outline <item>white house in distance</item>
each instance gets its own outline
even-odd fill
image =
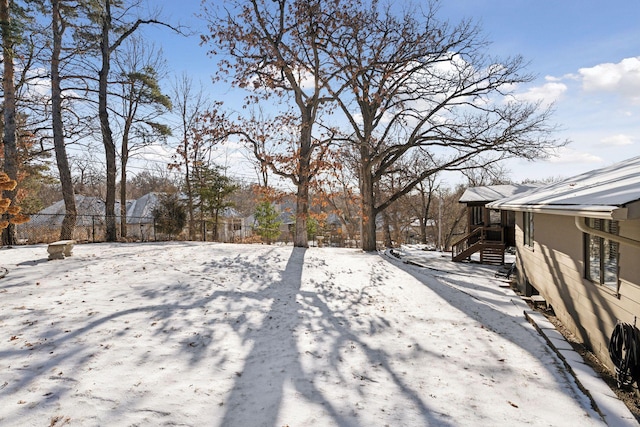
[[[553,308],[556,314],[569,329],[591,347],[601,361],[613,367],[608,354],[608,345],[612,332],[618,321],[640,325],[640,156],[616,164],[487,204],[489,208],[516,212],[517,279],[519,288],[527,295],[540,294]]]
[[[19,237],[22,241],[31,243],[56,241],[59,237],[60,231],[65,213],[65,202],[61,200],[37,213],[32,215],[29,222],[22,224],[17,228]],[[151,192],[135,200],[128,200],[126,208],[127,226],[127,238],[145,241],[154,240],[164,236],[156,236],[153,211],[158,205],[162,193]],[[105,204],[103,200],[97,197],[75,195],[77,214],[76,225],[73,236],[75,240],[93,242],[103,240],[105,233]],[[218,240],[225,242],[237,242],[242,241],[252,235],[252,223],[232,208],[226,208],[221,212],[218,222]],[[205,222],[198,220],[197,227],[199,234],[198,238],[209,240],[213,238],[212,226],[211,221]],[[120,203],[116,200],[115,209],[115,218],[118,234],[120,230]],[[206,231],[207,237],[202,236]]]

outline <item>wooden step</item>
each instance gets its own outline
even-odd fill
[[[488,247],[484,247],[481,251],[480,257],[481,263],[485,264],[494,265],[500,265],[504,264],[504,247],[494,247],[490,246]]]

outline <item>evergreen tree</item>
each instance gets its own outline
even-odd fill
[[[196,192],[200,200],[200,211],[204,216],[213,220],[214,241],[218,241],[218,229],[220,213],[225,209],[234,205],[228,198],[238,187],[231,179],[222,173],[222,168],[216,165],[212,166],[202,166],[197,169],[197,178],[194,183]]]
[[[306,227],[307,228],[307,232],[308,238],[312,239],[312,240],[316,238],[319,228],[319,223],[317,219],[311,216],[308,219]]]
[[[159,232],[174,236],[179,234],[183,230],[186,225],[186,219],[187,217],[184,205],[179,199],[177,194],[160,195],[159,203],[153,211],[154,222],[156,228]]]
[[[279,236],[280,232],[280,227],[282,223],[278,218],[278,213],[271,203],[267,201],[263,201],[257,205],[254,215],[256,224],[256,233],[264,239],[269,244]]]

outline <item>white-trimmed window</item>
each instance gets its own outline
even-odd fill
[[[523,212],[523,224],[524,244],[525,246],[533,248],[534,244],[534,227],[533,212]]]
[[[618,279],[618,265],[619,243],[608,239],[590,234],[585,234],[585,274],[586,278],[596,283],[617,289]],[[614,235],[618,235],[618,222],[613,220],[587,218],[586,225],[590,228]]]

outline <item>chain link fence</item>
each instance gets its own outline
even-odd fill
[[[72,238],[79,242],[105,242],[107,221],[111,220],[115,222],[118,240],[145,241],[168,240],[168,236],[158,233],[155,224],[153,217],[129,217],[124,237],[119,217],[108,218],[103,215],[77,215]],[[58,214],[32,214],[29,221],[16,227],[17,238],[19,244],[28,244],[49,243],[59,240],[63,223],[64,215]]]
[[[228,243],[258,243],[263,241],[254,229],[253,221],[239,218],[225,218],[216,225],[209,219],[195,219],[192,224],[188,221],[182,230],[174,234],[162,232],[162,228],[152,216],[142,217],[127,216],[127,224],[123,227],[119,215],[110,218],[103,215],[78,214],[71,238],[78,243],[95,243],[106,242],[107,225],[109,220],[114,222],[116,233],[116,241],[125,242],[184,241],[212,241]],[[65,214],[36,213],[31,215],[28,222],[16,226],[16,237],[18,245],[47,244],[60,240]],[[310,245],[317,246],[359,247],[359,237],[347,237],[339,227],[324,229],[321,235],[310,236]],[[294,234],[293,224],[281,226],[281,233],[275,242],[292,243]]]
[[[134,217],[128,216],[126,225],[123,230],[119,215],[111,218],[102,215],[77,215],[72,239],[80,243],[91,243],[106,242],[107,220],[115,221],[117,241],[138,242],[179,240],[234,242],[253,242],[255,238],[252,228],[238,220],[225,222],[218,225],[218,230],[214,233],[214,225],[209,220],[194,220],[192,229],[188,223],[179,234],[169,234],[161,232],[153,217]],[[47,214],[39,213],[30,215],[30,221],[16,226],[16,230],[18,245],[50,243],[59,240],[63,226],[64,214]],[[191,237],[189,231],[192,230]]]

